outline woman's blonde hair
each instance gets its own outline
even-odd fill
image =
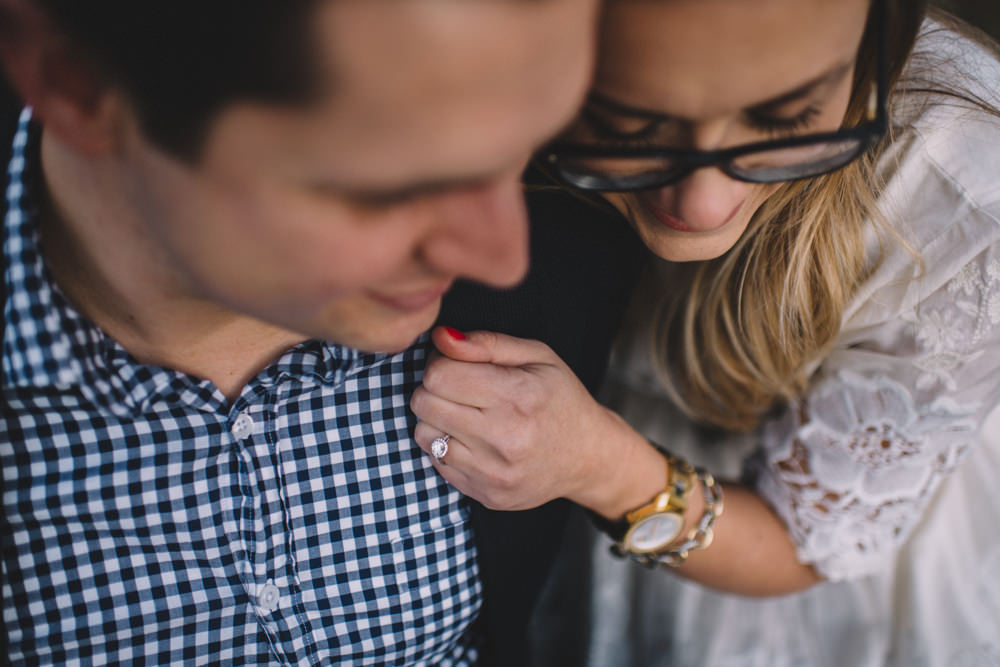
[[[866,235],[873,224],[892,234],[891,227],[878,224],[874,206],[879,188],[875,166],[889,139],[844,169],[814,179],[783,184],[756,213],[738,243],[724,255],[714,260],[672,266],[669,294],[663,296],[653,338],[655,358],[672,397],[683,410],[698,421],[734,430],[751,429],[770,408],[804,393],[810,372],[836,337],[847,302],[875,265],[867,255]],[[896,84],[912,50],[927,4],[912,0],[885,0],[889,81]],[[859,51],[851,100],[844,125],[857,125],[862,119],[871,87],[876,78],[878,28],[871,17]]]

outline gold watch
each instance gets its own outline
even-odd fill
[[[627,528],[618,547],[623,551],[635,555],[654,554],[666,550],[682,533],[685,523],[684,516],[690,494],[695,487],[696,473],[691,465],[664,453],[667,467],[667,487],[648,503],[627,513],[625,517]]]

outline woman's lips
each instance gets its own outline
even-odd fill
[[[683,232],[695,232],[696,230],[687,225],[680,219],[652,206],[646,205],[647,211],[660,222],[666,226],[676,231]]]
[[[701,230],[693,228],[681,219],[676,217],[657,207],[646,198],[640,196],[639,198],[642,205],[646,212],[665,226],[673,230],[686,233],[709,232],[715,231],[724,227],[733,219],[742,206],[742,201],[734,207],[723,221],[713,229]]]
[[[373,299],[386,306],[395,310],[406,312],[419,311],[439,301],[451,286],[453,281],[449,281],[419,290],[400,293],[389,294],[373,291],[369,292]]]

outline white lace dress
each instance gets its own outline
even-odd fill
[[[802,400],[749,436],[727,438],[694,429],[670,407],[651,370],[645,333],[639,332],[621,348],[606,394],[608,402],[647,436],[732,479],[749,467],[757,474],[756,488],[788,526],[802,561],[813,564],[828,581],[808,591],[779,598],[755,599],[716,593],[662,571],[652,571],[607,555],[608,538],[593,537],[593,585],[588,652],[590,665],[749,666],[1000,665],[1000,381],[1000,120],[950,103],[920,109],[915,131],[902,136],[883,164],[890,181],[880,206],[925,261],[922,268],[900,244],[886,243],[884,260],[851,303],[832,353],[819,365]],[[923,37],[920,46],[948,55],[950,68],[983,84],[979,91],[996,105],[1000,96],[1000,65],[954,34]]]

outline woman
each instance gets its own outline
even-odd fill
[[[629,221],[657,258],[622,338],[605,401],[628,420],[593,402],[550,350],[537,343],[476,332],[434,331],[439,351],[411,405],[420,419],[416,438],[454,486],[491,507],[519,510],[561,496],[585,506],[615,539],[618,553],[664,568],[649,571],[597,557],[593,664],[997,664],[1000,657],[1000,496],[994,483],[1000,464],[1000,70],[994,49],[923,17],[923,3],[895,0],[616,0],[607,8],[593,96],[578,121],[543,160],[549,171],[574,187],[596,191]],[[614,638],[637,640],[631,656]]]

